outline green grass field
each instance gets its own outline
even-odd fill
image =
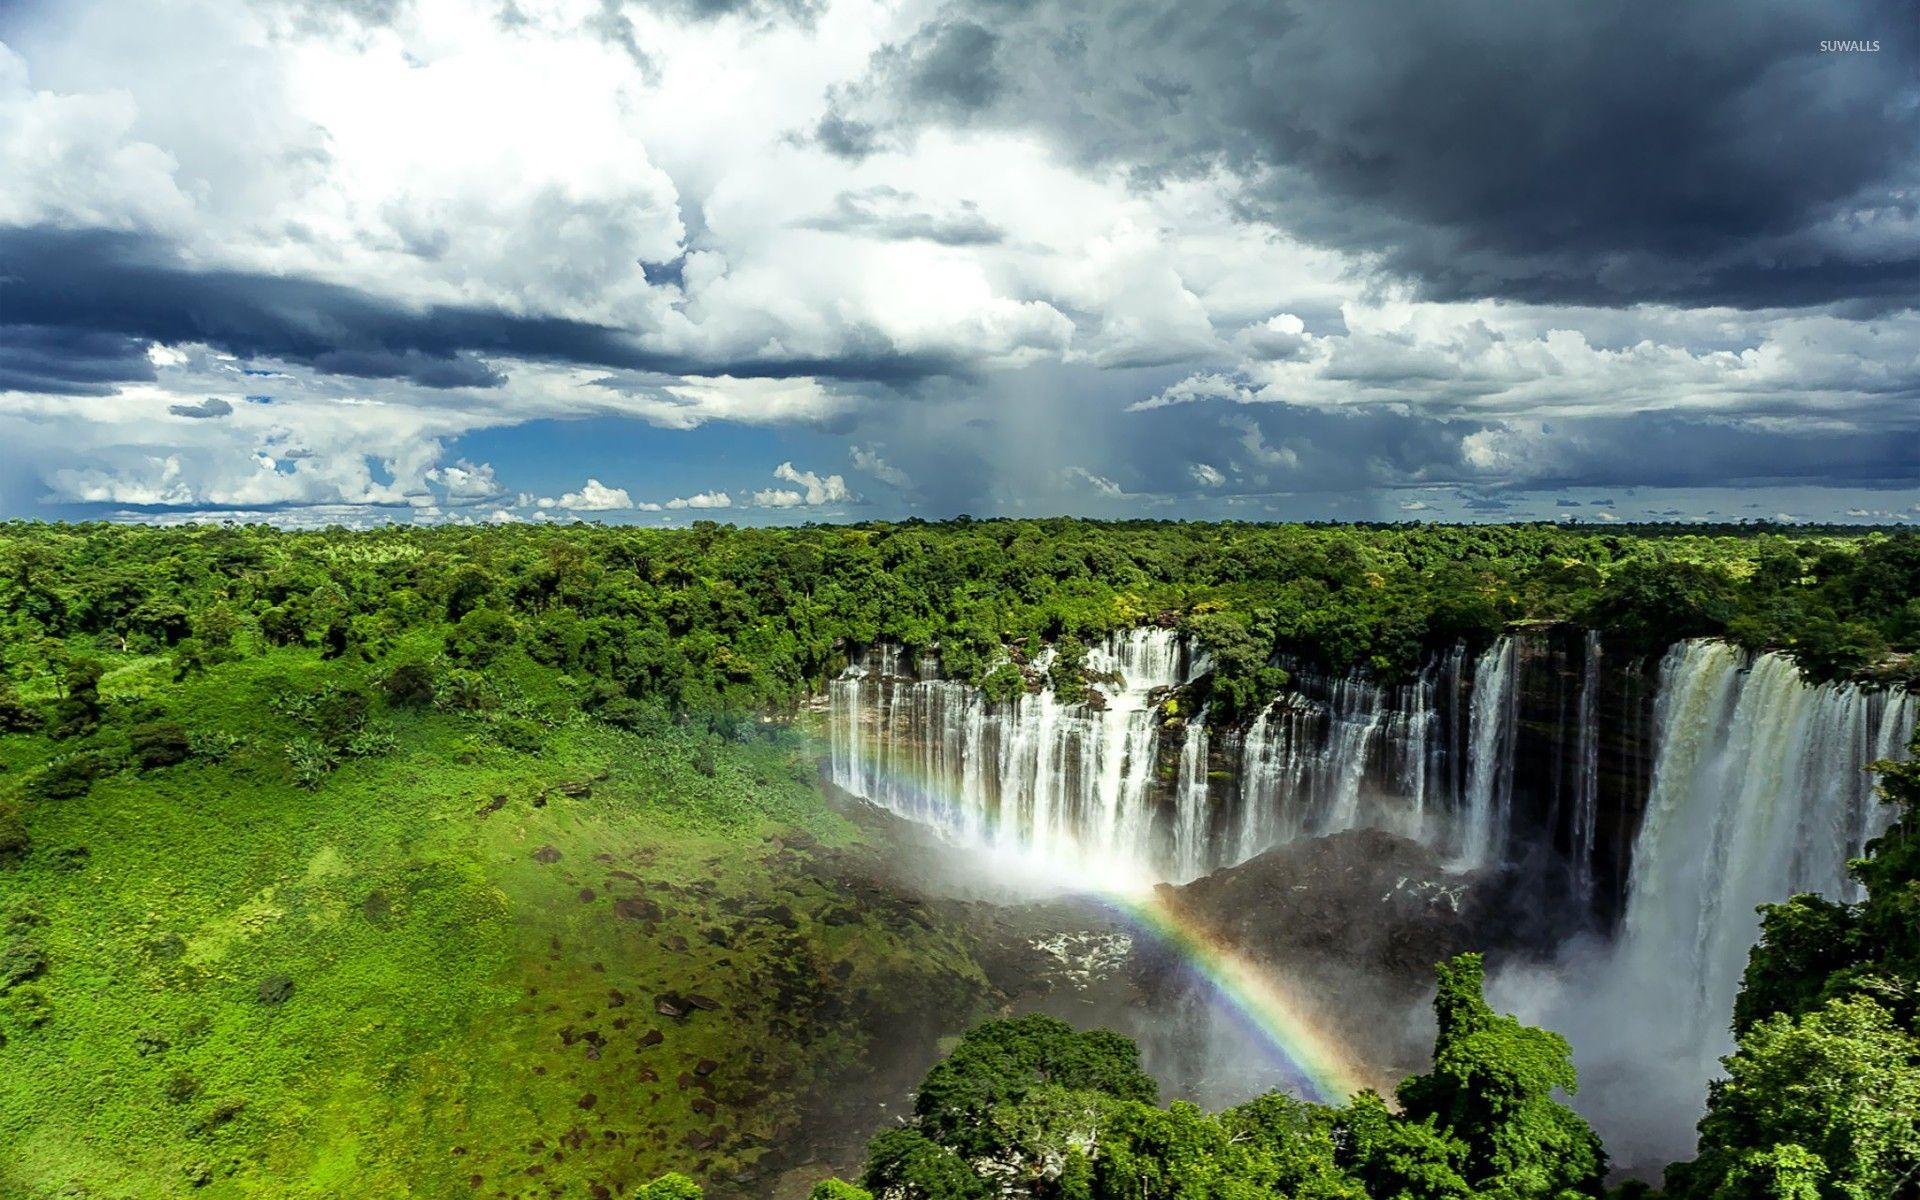
[[[574,717],[541,729],[536,747],[481,714],[402,710],[377,714],[393,748],[344,761],[312,791],[296,785],[285,746],[301,732],[276,699],[313,689],[345,670],[302,650],[227,664],[177,686],[159,661],[122,660],[101,687],[112,711],[182,721],[201,745],[236,739],[224,759],[103,775],[81,797],[25,800],[32,850],[0,875],[9,950],[44,953],[45,968],[0,997],[0,1197],[618,1195],[669,1168],[721,1185],[744,1178],[800,1120],[809,1095],[867,1054],[872,1007],[937,995],[961,1024],[987,990],[961,939],[924,924],[883,920],[810,871],[805,846],[842,847],[858,835],[824,807],[806,748],[785,734],[732,739],[671,727],[644,737]],[[74,747],[21,733],[0,739],[0,795],[28,797],[46,762]],[[538,715],[566,681],[521,661],[512,679],[517,710]]]

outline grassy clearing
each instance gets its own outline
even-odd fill
[[[537,747],[512,749],[471,714],[381,712],[394,749],[344,761],[312,792],[295,784],[285,747],[300,731],[273,703],[339,675],[307,651],[288,651],[220,667],[184,686],[139,660],[118,664],[101,691],[127,718],[169,717],[237,740],[225,759],[103,775],[83,796],[26,802],[32,850],[0,876],[9,940],[43,950],[46,969],[0,996],[0,1194],[10,1197],[616,1195],[670,1168],[722,1185],[744,1178],[799,1121],[805,1096],[865,1054],[873,1007],[936,995],[962,1022],[985,988],[961,941],[928,924],[882,918],[808,872],[807,845],[843,845],[856,834],[822,807],[803,748],[778,736],[739,741],[672,727],[644,737],[576,719],[541,730]],[[0,739],[0,795],[27,796],[46,762],[75,748],[25,733]],[[566,681],[522,662],[513,685],[534,709]]]

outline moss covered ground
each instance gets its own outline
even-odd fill
[[[183,723],[199,750],[178,765],[104,773],[78,797],[35,796],[50,763],[78,748],[31,733],[0,737],[0,797],[22,801],[32,846],[0,874],[7,951],[26,963],[0,998],[0,1197],[618,1196],[667,1169],[687,1171],[724,1193],[756,1193],[820,1093],[862,1062],[889,1005],[945,1008],[962,1028],[987,989],[959,936],[862,905],[814,869],[814,851],[840,853],[860,835],[823,805],[808,748],[786,734],[756,729],[729,737],[671,724],[642,735],[572,717],[517,723],[464,711],[379,708],[375,752],[345,758],[312,789],[298,785],[289,749],[302,734],[287,698],[322,688],[344,669],[294,649],[223,665],[177,685],[162,660],[119,659],[100,688],[110,714]],[[566,712],[564,680],[524,662],[509,671],[517,712]]]

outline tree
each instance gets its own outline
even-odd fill
[[[634,1200],[702,1200],[703,1192],[689,1177],[678,1173],[669,1173],[641,1186],[634,1194]]]
[[[985,1022],[969,1032],[946,1059],[932,1067],[916,1098],[915,1111],[921,1129],[942,1144],[955,1147],[964,1155],[996,1148],[986,1119],[1000,1105],[1016,1104],[1042,1085],[1152,1103],[1157,1097],[1157,1083],[1140,1069],[1137,1047],[1127,1039],[1106,1029],[1080,1033],[1055,1018],[1037,1014]]]
[[[48,734],[57,739],[76,737],[91,733],[99,726],[102,714],[99,684],[105,672],[104,665],[91,657],[75,657],[67,663],[62,677],[63,695],[56,703]]]
[[[1477,1191],[1504,1197],[1600,1196],[1607,1160],[1596,1135],[1577,1114],[1553,1098],[1556,1090],[1572,1093],[1578,1085],[1568,1042],[1561,1036],[1494,1013],[1483,998],[1484,967],[1480,955],[1466,953],[1438,967],[1439,987],[1434,1003],[1438,1027],[1431,1072],[1405,1080],[1396,1091],[1408,1121],[1427,1122],[1466,1147],[1461,1173]]]
[[[1700,1155],[1694,1162],[1669,1170],[1669,1191],[1676,1200],[1914,1200],[1920,1189],[1920,1041],[1896,1026],[1889,1012],[1867,996],[1836,999],[1799,1018],[1776,1012],[1742,1034],[1736,1052],[1723,1060],[1729,1076],[1711,1085],[1708,1110],[1700,1125]]]

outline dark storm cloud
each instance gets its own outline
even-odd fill
[[[152,366],[132,348],[144,342],[205,343],[241,357],[270,357],[344,376],[401,379],[432,388],[497,386],[505,381],[481,356],[508,357],[661,374],[788,378],[808,376],[899,385],[943,374],[966,374],[967,364],[944,356],[900,350],[878,330],[854,328],[832,354],[797,356],[767,353],[706,359],[649,350],[626,331],[563,318],[522,316],[491,309],[456,306],[412,308],[343,286],[305,279],[228,270],[193,270],[177,264],[163,246],[123,233],[36,228],[0,228],[0,310],[13,325],[0,326],[0,380],[47,377],[62,387],[21,389],[41,391],[109,390],[111,382],[150,379]],[[67,362],[59,362],[62,338],[72,349]]]
[[[839,193],[830,212],[798,223],[797,227],[886,241],[923,240],[950,246],[988,245],[1003,242],[1005,232],[982,216],[971,203],[963,203],[956,211],[934,212],[921,208],[918,196],[883,185]]]
[[[185,418],[196,419],[220,418],[230,415],[234,409],[231,403],[221,398],[211,397],[197,404],[175,404],[167,406],[169,413]]]
[[[993,123],[1047,128],[1083,159],[1128,165],[1143,181],[1227,166],[1251,182],[1239,198],[1245,213],[1328,245],[1377,254],[1385,268],[1420,280],[1433,297],[1496,296],[1537,301],[1611,304],[1661,300],[1756,307],[1853,301],[1884,309],[1920,299],[1914,189],[1920,182],[1920,47],[1911,0],[1721,1],[1677,6],[1645,0],[1570,5],[1408,4],[1387,0],[1334,4],[1256,0],[1165,0],[1120,8],[1089,0],[954,0],[913,35],[875,55],[868,84],[836,97],[833,121]],[[1821,53],[1821,40],[1878,37],[1880,53]]]
[[[877,152],[883,144],[879,132],[874,125],[850,118],[831,107],[820,119],[814,130],[814,140],[830,153],[842,158],[858,160]]]
[[[102,395],[111,393],[119,382],[152,380],[154,371],[146,353],[146,340],[115,332],[30,325],[0,325],[0,390],[69,395]]]

